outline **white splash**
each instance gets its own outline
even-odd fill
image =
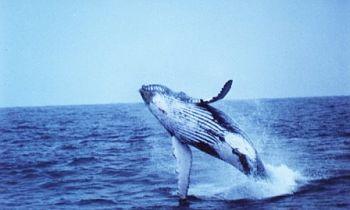
[[[255,180],[252,178],[247,177],[236,174],[229,173],[228,176],[233,175],[237,177],[227,177],[226,179],[222,179],[220,183],[215,182],[205,183],[201,183],[195,184],[190,186],[189,194],[205,199],[220,199],[225,200],[248,199],[260,199],[277,196],[281,195],[292,194],[297,190],[298,186],[298,182],[304,179],[302,175],[296,171],[293,170],[284,165],[274,166],[266,164],[266,168],[268,173],[270,177],[268,180]]]

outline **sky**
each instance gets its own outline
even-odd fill
[[[4,0],[0,3],[0,107],[115,103],[142,102],[138,90],[142,84],[156,83],[165,85],[176,91],[183,91],[192,97],[205,98],[216,95],[226,81],[231,78],[234,84],[226,99],[296,97],[313,96],[350,95],[350,1],[303,0],[289,1],[109,1],[54,1],[30,1]]]

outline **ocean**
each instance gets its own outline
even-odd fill
[[[142,103],[125,104],[64,106],[0,108],[0,209],[158,209],[300,209],[350,209],[350,96],[342,97],[323,97],[221,101],[213,105],[227,114],[248,134],[271,175],[270,181],[258,181],[249,179],[230,165],[192,148],[194,158],[189,193],[189,203],[186,207],[179,205],[177,194],[177,183],[175,171],[175,160],[172,154],[171,139],[165,130]]]

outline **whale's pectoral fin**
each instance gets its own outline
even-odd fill
[[[192,154],[191,150],[187,144],[182,143],[177,139],[173,136],[172,139],[173,153],[176,158],[177,164],[176,171],[178,175],[178,192],[180,196],[181,199],[185,199],[187,196],[189,184],[190,174],[192,159]]]
[[[206,100],[200,99],[200,102],[197,104],[206,104],[215,102],[224,98],[230,90],[232,85],[232,80],[228,80],[230,81],[227,81],[217,96],[212,97],[214,98],[208,99]]]

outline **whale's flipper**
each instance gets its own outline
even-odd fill
[[[206,100],[200,99],[200,100],[199,104],[207,104],[215,102],[224,98],[230,90],[232,85],[232,80],[228,80],[223,87],[217,96],[214,96],[213,98]]]
[[[190,174],[192,159],[192,154],[191,150],[187,144],[182,143],[177,139],[173,136],[172,139],[173,153],[176,158],[177,162],[177,166],[176,171],[178,175],[178,191],[181,199],[186,199],[189,185]]]

